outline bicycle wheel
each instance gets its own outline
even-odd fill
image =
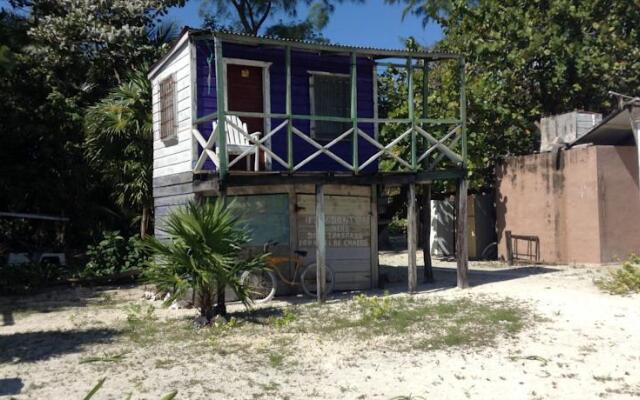
[[[312,263],[305,267],[300,277],[300,282],[303,290],[306,295],[312,297],[317,297],[317,267],[315,263]],[[333,269],[327,264],[326,269],[325,294],[330,294],[333,290],[335,285],[335,281]]]
[[[276,292],[276,276],[272,271],[266,270],[257,270],[253,271],[246,271],[241,274],[241,282],[246,288],[252,301],[256,303],[264,303],[270,301],[274,296]]]

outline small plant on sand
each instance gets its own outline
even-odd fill
[[[242,247],[248,243],[250,238],[233,209],[223,201],[201,203],[191,202],[169,215],[165,226],[162,230],[168,234],[170,240],[161,240],[151,237],[145,239],[147,247],[153,256],[153,260],[145,272],[147,279],[172,295],[169,301],[183,297],[191,287],[195,291],[200,314],[209,323],[215,315],[227,316],[225,297],[225,288],[229,288],[234,292],[238,299],[248,306],[250,301],[247,289],[242,284],[240,278],[241,272],[261,267],[264,263],[264,255],[247,258],[242,257]]]
[[[383,297],[373,296],[365,296],[364,294],[360,294],[354,297],[355,302],[359,312],[361,313],[363,319],[373,320],[388,319],[393,309],[391,299],[386,291]]]
[[[621,294],[640,293],[640,256],[632,255],[623,263],[622,267],[613,271],[606,277],[595,281],[595,284],[602,290],[612,294]]]
[[[126,331],[133,341],[139,344],[143,344],[147,343],[155,336],[158,331],[157,320],[154,307],[151,305],[144,307],[140,304],[133,304],[126,308],[127,315],[126,326]]]

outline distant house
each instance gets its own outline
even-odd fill
[[[409,185],[415,195],[415,184],[428,184],[437,179],[453,179],[464,185],[466,144],[464,104],[458,117],[438,118],[428,115],[426,109],[415,109],[413,82],[409,82],[409,115],[404,119],[379,118],[377,103],[377,72],[382,62],[399,64],[394,68],[422,69],[437,61],[452,61],[465,70],[459,55],[324,44],[186,28],[173,48],[153,66],[149,74],[153,89],[154,152],[153,163],[156,235],[162,236],[163,219],[172,210],[192,198],[204,199],[222,196],[232,197],[244,212],[256,248],[269,240],[279,242],[273,251],[292,254],[297,250],[305,251],[307,264],[321,254],[335,272],[337,289],[369,288],[377,285],[377,185]],[[403,125],[401,134],[384,144],[378,137],[379,127],[382,123]],[[379,160],[390,159],[396,166],[395,171],[379,172]],[[415,221],[415,200],[414,196],[408,200]],[[325,232],[322,247],[316,239],[317,232]],[[433,134],[432,127],[437,127],[447,135]],[[320,206],[325,218],[315,218]],[[410,151],[402,156],[399,145]],[[415,269],[415,256],[409,262]],[[415,228],[409,237],[416,238]]]
[[[508,158],[497,170],[496,212],[500,256],[506,259],[513,255],[517,258],[553,263],[577,263],[598,264],[611,262],[626,258],[629,253],[640,253],[640,208],[638,138],[640,134],[640,102],[632,101],[603,120],[592,113],[570,113],[542,121],[543,150],[552,150],[530,155]],[[595,126],[583,126],[590,123]]]

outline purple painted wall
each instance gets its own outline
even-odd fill
[[[309,70],[350,74],[350,57],[292,51],[291,58],[292,100],[292,114],[310,115]],[[284,49],[264,48],[232,44],[223,44],[223,53],[224,57],[271,62],[270,73],[270,100],[272,113],[285,113],[286,82]],[[197,55],[197,116],[201,117],[216,111],[216,89],[213,41],[198,41],[196,45]],[[357,61],[357,109],[359,118],[372,118],[374,111],[373,86],[373,61],[360,57]],[[325,155],[321,155],[301,168],[304,171],[345,171],[344,167]],[[295,163],[302,161],[314,152],[315,148],[294,134],[293,145]],[[287,161],[287,146],[286,129],[281,129],[271,138],[272,150],[284,160]],[[350,140],[343,140],[330,148],[333,152],[351,165],[352,159],[352,145]],[[360,165],[376,152],[376,148],[360,137],[358,143]],[[294,126],[306,134],[310,133],[310,121],[294,120]],[[200,133],[206,138],[210,136],[212,129],[211,123],[199,124]],[[361,123],[358,127],[373,138],[374,132],[374,125],[369,123]],[[377,172],[377,161],[364,168],[363,172]],[[272,170],[287,170],[276,161],[272,160]],[[274,128],[284,120],[273,118],[270,125]],[[215,169],[210,159],[205,165],[205,169]]]

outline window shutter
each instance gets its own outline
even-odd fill
[[[319,116],[350,117],[350,82],[349,77],[337,76],[314,75],[314,114]],[[316,121],[315,128],[315,136],[317,139],[330,140],[335,138],[351,127],[349,122]]]
[[[160,82],[160,117],[161,121],[160,128],[160,138],[164,140],[175,137],[177,132],[175,113],[175,80],[173,76],[169,77]]]

